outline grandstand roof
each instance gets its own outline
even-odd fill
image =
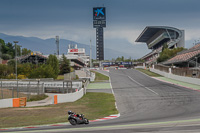
[[[169,64],[173,64],[177,63],[186,62],[199,55],[200,55],[200,44],[198,44],[193,47],[189,49],[179,53],[174,57],[163,63],[163,64],[167,65]]]
[[[31,54],[24,56],[18,57],[18,60],[22,63],[31,63],[36,64],[41,63],[45,63],[47,59],[47,57],[46,57],[41,54],[37,52],[32,52]]]
[[[142,32],[136,40],[135,42],[145,42],[145,43],[153,36],[162,29],[164,30],[168,29],[166,30],[171,30],[180,31],[177,29],[172,27],[164,26],[147,26]]]

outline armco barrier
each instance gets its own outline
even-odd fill
[[[81,98],[84,94],[84,90],[82,87],[82,89],[78,91],[73,93],[61,94],[54,95],[53,104],[61,103],[68,102],[73,102]]]

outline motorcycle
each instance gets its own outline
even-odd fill
[[[85,119],[83,114],[78,115],[80,114],[77,114],[70,111],[68,111],[68,116],[69,114],[68,118],[68,122],[69,121],[71,125],[84,124],[89,124],[89,121],[86,117]]]

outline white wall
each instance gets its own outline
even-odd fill
[[[82,89],[78,91],[73,93],[61,94],[57,94],[57,103],[72,102],[73,102],[79,99],[84,95],[84,92],[83,87]]]
[[[13,107],[13,99],[11,98],[7,99],[1,99],[0,102],[0,108],[2,108]]]
[[[180,76],[172,74],[157,70],[157,69],[150,68],[150,71],[154,72],[168,78],[180,81],[193,84],[200,85],[200,79],[196,78],[181,76]]]

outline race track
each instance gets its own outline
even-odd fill
[[[117,107],[119,111],[121,116],[116,119],[99,122],[94,122],[87,125],[69,126],[51,127],[45,127],[38,129],[23,129],[23,131],[28,132],[80,132],[90,132],[103,133],[107,132],[114,133],[145,132],[158,132],[162,133],[173,132],[177,133],[190,132],[200,132],[200,92],[182,87],[162,82],[145,75],[138,71],[133,69],[121,70],[117,70],[111,69],[109,74],[114,94],[116,99]]]

